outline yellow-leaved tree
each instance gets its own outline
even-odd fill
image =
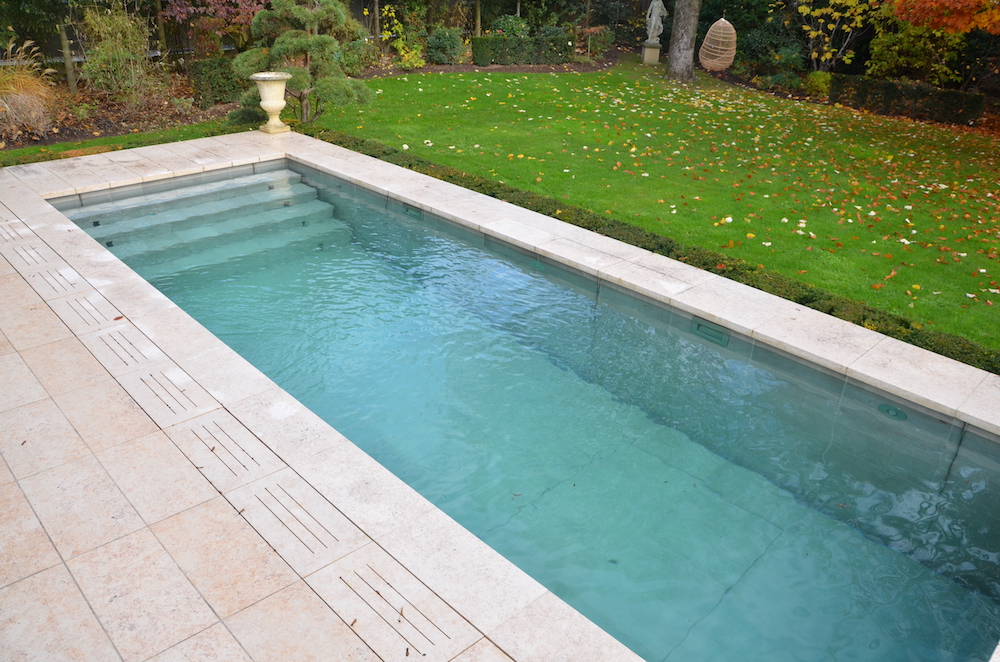
[[[779,0],[771,5],[771,13],[775,16],[780,16],[788,27],[797,22],[805,38],[806,53],[815,71],[830,71],[839,62],[850,63],[854,57],[853,45],[862,30],[869,22],[869,17],[879,4],[878,0]]]

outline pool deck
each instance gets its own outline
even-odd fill
[[[260,373],[53,208],[47,199],[283,158],[299,161],[664,303],[939,413],[1000,435],[1000,378],[720,277],[535,213],[301,135],[246,133],[0,169],[0,539],[0,660],[316,661],[417,659],[464,662],[635,661],[638,657],[428,502]]]

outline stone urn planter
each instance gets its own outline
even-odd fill
[[[292,78],[292,74],[281,72],[262,72],[251,75],[249,79],[257,83],[261,99],[260,105],[267,114],[269,118],[267,123],[260,127],[261,132],[272,134],[290,131],[290,127],[279,120],[280,111],[286,106],[284,96],[286,81]]]

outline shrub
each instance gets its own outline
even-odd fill
[[[491,35],[472,39],[473,61],[477,66],[486,66],[490,64],[557,64],[567,62],[573,57],[573,41],[565,34],[553,37],[515,38]]]
[[[461,32],[458,28],[437,28],[430,36],[427,41],[427,59],[433,64],[458,64],[462,49]]]
[[[195,100],[200,108],[207,108],[217,103],[230,103],[239,100],[246,86],[240,83],[232,69],[232,61],[225,57],[221,57],[192,62],[188,68],[190,79],[194,90]]]
[[[84,15],[85,48],[87,59],[83,67],[83,75],[92,91],[109,97],[125,106],[126,113],[135,114],[162,86],[153,66],[148,57],[148,46],[149,28],[142,19],[128,14],[119,7],[111,10],[87,9]]]
[[[953,124],[973,125],[982,116],[985,106],[985,99],[983,95],[950,90],[943,90],[924,84],[911,84],[889,81],[874,80],[834,73],[831,80],[830,101],[881,114],[906,116],[911,118]]]
[[[378,59],[378,50],[375,44],[363,35],[362,37],[342,44],[336,60],[347,76],[356,76],[360,74],[367,68],[377,63]]]
[[[831,81],[831,75],[829,72],[817,71],[813,71],[804,79],[804,90],[809,96],[826,100],[829,96]]]
[[[517,38],[529,37],[529,31],[527,22],[524,18],[513,15],[502,15],[493,23],[493,30],[498,33],[508,37]]]
[[[577,47],[591,56],[600,56],[605,54],[615,43],[615,31],[607,26],[595,26],[595,27],[583,29],[578,33],[577,42]]]
[[[35,135],[42,135],[50,128],[50,106],[52,90],[49,78],[56,71],[43,68],[41,53],[30,40],[18,46],[13,38],[8,42],[4,58],[7,64],[0,68],[0,137],[7,139],[16,137],[24,133]]]

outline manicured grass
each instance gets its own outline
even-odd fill
[[[119,150],[192,139],[217,134],[228,129],[222,127],[223,119],[217,119],[205,122],[144,133],[134,133],[116,136],[106,136],[83,141],[60,143],[47,146],[36,146],[0,151],[0,167],[77,156],[105,151]]]
[[[993,139],[958,129],[861,114],[852,110],[793,101],[723,84],[707,77],[688,87],[663,81],[661,68],[642,67],[636,57],[604,72],[588,74],[422,74],[368,81],[378,96],[371,106],[332,110],[319,119],[321,125],[409,150],[424,158],[605,213],[688,244],[715,250],[970,339],[1000,349],[1000,265],[1000,144]]]

